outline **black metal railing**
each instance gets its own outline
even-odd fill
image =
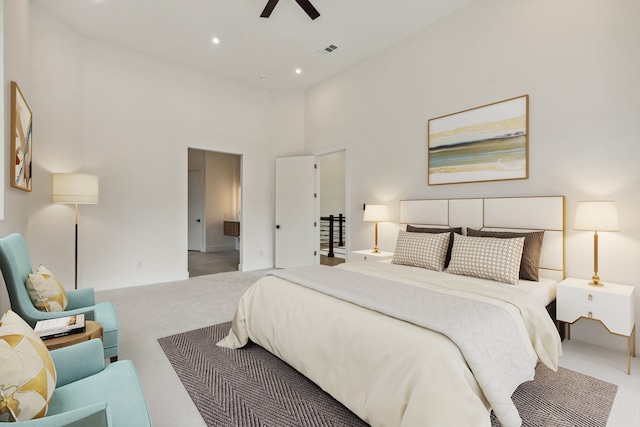
[[[320,242],[321,249],[327,248],[328,252],[328,257],[335,257],[335,247],[344,247],[345,231],[345,218],[342,213],[337,215],[332,215],[321,217]]]

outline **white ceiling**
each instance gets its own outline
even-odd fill
[[[312,21],[294,0],[280,0],[269,19],[259,18],[268,0],[34,0],[35,4],[41,7],[83,35],[128,49],[269,90],[278,91],[304,90],[311,87],[420,30],[474,0],[310,0],[322,16]],[[339,48],[332,53],[324,55],[318,52],[332,44]],[[214,36],[220,39],[218,46],[211,43]],[[300,75],[295,74],[296,67],[303,69]]]

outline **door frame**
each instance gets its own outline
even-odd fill
[[[200,211],[201,225],[200,248],[197,250],[201,252],[206,252],[206,224],[203,220],[206,214],[206,194],[205,196],[206,189],[205,172],[201,169],[188,169],[188,174],[192,172],[199,172],[200,182],[199,186],[200,190],[198,196],[200,199]],[[190,219],[188,216],[187,243],[187,250],[196,250],[194,249],[190,249],[190,234],[189,229],[190,225]],[[187,217],[189,213],[189,198],[190,190],[188,187],[188,201],[187,199],[188,206]],[[189,184],[189,178],[188,180],[188,186]]]
[[[351,204],[350,202],[351,198],[350,185],[351,175],[350,171],[351,169],[349,159],[349,149],[347,144],[343,144],[315,151],[312,155],[316,156],[316,158],[326,155],[332,154],[337,152],[344,151],[345,155],[345,213],[346,217],[345,222],[345,251],[346,261],[349,261],[351,250],[351,227],[350,225],[352,216],[351,215]],[[319,249],[320,243],[318,239],[317,245],[318,251]],[[318,202],[318,218],[320,208]],[[318,194],[323,190],[320,187]],[[322,170],[320,170],[320,177],[322,173]],[[318,182],[321,181],[319,177]]]
[[[245,208],[244,197],[246,190],[244,186],[244,154],[240,153],[212,148],[205,148],[193,146],[188,146],[186,151],[193,150],[204,152],[217,153],[232,155],[239,157],[239,186],[241,189],[239,196],[239,203],[240,209],[239,218],[241,226],[241,230],[238,244],[239,258],[238,271],[243,272],[243,238],[242,225],[244,221],[244,212]],[[201,174],[203,183],[202,186],[203,211],[202,216],[204,221],[203,232],[203,252],[206,252],[207,245],[206,222],[206,168],[203,169]],[[185,248],[188,252],[188,229],[187,232],[187,248]],[[187,171],[191,170],[187,163]]]

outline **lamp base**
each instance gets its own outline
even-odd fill
[[[595,273],[593,277],[592,278],[592,282],[591,280],[588,284],[591,286],[598,287],[603,287],[604,285],[604,283],[600,282],[600,279],[598,275],[596,274]]]
[[[380,253],[380,251],[378,247],[376,246],[372,251],[372,253]]]

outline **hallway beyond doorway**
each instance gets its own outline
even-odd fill
[[[330,257],[321,254],[320,257],[320,264],[322,265],[333,266],[345,263],[345,259],[344,258],[334,257]]]
[[[188,251],[188,265],[189,277],[193,277],[211,274],[226,272],[238,271],[239,259],[239,250],[229,250],[227,251],[206,252],[192,251]]]

